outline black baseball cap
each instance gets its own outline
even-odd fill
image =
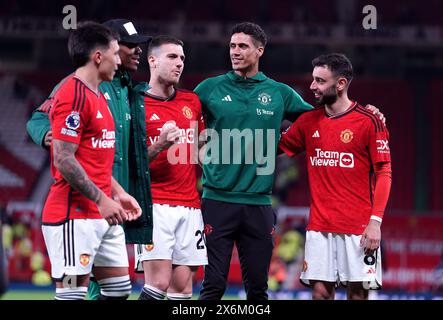
[[[151,36],[139,35],[133,24],[130,20],[124,19],[114,19],[104,22],[103,24],[118,33],[120,37],[120,42],[125,43],[137,44],[148,43],[152,38]]]

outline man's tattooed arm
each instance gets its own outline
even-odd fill
[[[54,165],[60,172],[65,180],[74,188],[89,199],[97,203],[99,202],[102,194],[102,191],[91,181],[81,165],[80,164],[75,157],[75,153],[78,148],[78,144],[63,141],[61,140],[55,139],[52,141],[53,145],[53,153]]]

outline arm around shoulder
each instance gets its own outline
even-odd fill
[[[31,119],[28,120],[26,127],[28,133],[34,143],[43,147],[49,147],[45,143],[45,139],[46,135],[51,128],[49,119],[47,113],[38,111],[37,110],[32,113]]]
[[[294,89],[285,84],[281,83],[280,86],[280,91],[283,97],[284,102],[285,118],[291,121],[295,121],[298,117],[302,113],[313,109],[314,107],[303,99]]]
[[[198,96],[202,105],[203,106],[207,105],[210,95],[213,89],[218,82],[216,79],[220,79],[220,77],[215,77],[217,78],[209,78],[205,80],[204,80],[199,84],[197,86],[194,90],[194,91]]]

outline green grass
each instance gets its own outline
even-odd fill
[[[1,300],[53,300],[55,292],[51,291],[44,291],[28,290],[30,291],[24,290],[18,290],[14,291],[9,291],[4,295],[1,298]],[[138,296],[138,293],[135,293],[130,296],[129,300],[136,300]]]
[[[19,290],[21,291],[10,291],[3,295],[1,299],[4,300],[52,300],[54,296],[54,293],[49,291],[23,291]]]
[[[53,300],[55,292],[51,291],[24,290],[13,290],[9,291],[0,298],[0,300]],[[238,297],[233,295],[225,295],[224,298],[226,300],[238,300]],[[137,300],[139,293],[137,292],[132,294],[129,298],[129,300]],[[197,295],[193,295],[193,300],[197,299]]]

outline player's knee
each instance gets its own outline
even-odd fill
[[[331,293],[326,290],[317,288],[312,291],[312,299],[315,300],[329,300],[333,299],[333,297]]]
[[[170,280],[168,279],[156,279],[150,283],[150,286],[157,288],[158,290],[165,291],[165,293],[168,289],[170,284]]]
[[[129,275],[124,276],[107,278],[99,280],[98,283],[100,286],[100,293],[99,300],[122,300],[127,299],[131,292],[132,288],[130,280]]]
[[[168,292],[172,292],[179,293],[183,294],[192,293],[192,280],[191,283],[174,281],[176,282],[173,282],[169,285]]]
[[[84,300],[86,296],[88,287],[73,287],[71,288],[56,288],[56,291],[55,300]]]
[[[312,299],[315,300],[330,300],[334,298],[334,291],[333,287],[321,282],[317,282],[313,285],[312,294]]]

